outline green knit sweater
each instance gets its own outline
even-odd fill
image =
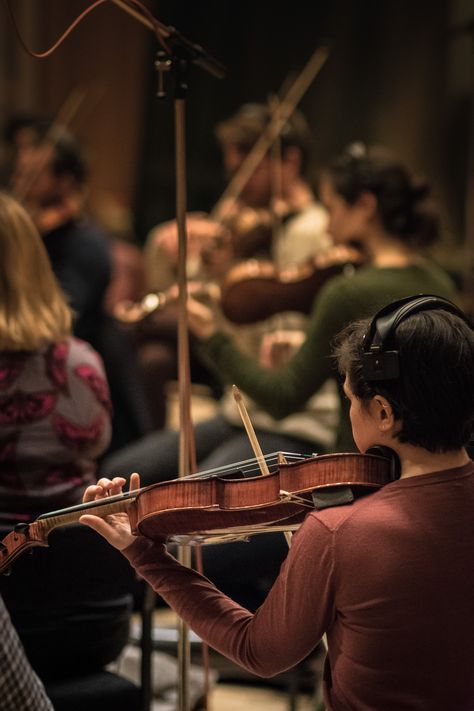
[[[326,284],[315,299],[307,330],[307,337],[303,345],[286,366],[280,370],[270,370],[261,366],[254,360],[241,353],[226,334],[217,332],[203,344],[204,353],[223,379],[236,385],[275,418],[281,418],[301,408],[305,403],[323,384],[330,377],[338,377],[331,354],[331,346],[335,337],[342,328],[352,321],[372,316],[378,309],[394,300],[415,294],[434,294],[450,299],[456,298],[455,288],[449,277],[434,264],[424,263],[402,268],[382,268],[371,266],[359,270],[352,276],[337,276]],[[346,403],[341,391],[341,417],[335,451],[350,451],[354,449]]]

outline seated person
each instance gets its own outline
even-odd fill
[[[43,513],[79,503],[85,487],[96,480],[96,459],[107,447],[111,434],[111,409],[108,387],[101,359],[88,343],[71,336],[72,313],[54,275],[41,237],[26,211],[11,197],[0,193],[0,516],[3,533],[7,533],[17,522],[24,526]],[[116,658],[127,639],[131,598],[115,592],[102,595],[102,590],[79,591],[79,587],[63,583],[70,569],[86,580],[97,568],[87,560],[87,570],[80,574],[81,545],[88,538],[78,534],[71,549],[64,543],[67,554],[53,570],[48,570],[38,550],[35,556],[18,561],[15,574],[0,579],[0,589],[31,664],[43,680],[55,675],[80,673],[85,669],[99,669]]]
[[[74,312],[73,329],[74,335],[88,342],[101,355],[109,383],[113,408],[113,427],[109,450],[119,447],[146,433],[151,425],[145,397],[136,367],[133,345],[106,310],[106,301],[113,276],[112,241],[107,233],[87,214],[87,194],[88,165],[82,148],[77,139],[64,126],[42,119],[32,120],[29,126],[32,133],[28,142],[17,147],[13,162],[10,184],[11,190],[27,210],[41,234],[54,272]]]
[[[337,246],[357,242],[367,257],[366,264],[354,272],[345,272],[330,279],[315,295],[304,340],[293,356],[282,368],[267,369],[243,352],[236,340],[217,325],[210,309],[193,299],[189,299],[188,318],[190,330],[201,340],[202,352],[224,380],[235,384],[272,417],[281,419],[300,410],[312,395],[319,390],[328,379],[337,380],[331,357],[331,343],[338,332],[351,321],[365,317],[391,299],[402,298],[418,291],[437,294],[452,299],[457,295],[451,278],[429,257],[428,249],[440,236],[437,216],[429,204],[429,186],[387,150],[380,147],[367,148],[356,142],[335,159],[322,172],[321,195],[329,214],[328,230]],[[350,451],[355,448],[350,432],[346,397],[339,386],[341,414],[334,451]],[[140,471],[142,461],[136,458],[135,468]],[[160,468],[158,457],[154,465]]]
[[[111,434],[111,407],[108,388],[101,359],[90,345],[72,336],[72,313],[54,275],[40,235],[25,210],[13,199],[3,194],[0,198],[1,297],[0,306],[0,488],[2,514],[7,514],[13,518],[32,518],[49,509],[71,505],[80,501],[84,487],[96,480],[96,458],[107,449]]]
[[[102,518],[87,513],[80,520],[99,532],[124,555],[195,633],[222,654],[256,674],[268,677],[290,668],[306,657],[326,634],[328,648],[324,679],[325,706],[328,711],[347,709],[382,709],[386,711],[474,709],[474,612],[471,604],[474,596],[474,526],[471,506],[474,499],[474,465],[465,450],[474,426],[474,332],[463,313],[444,298],[414,296],[392,303],[370,320],[354,323],[340,336],[336,354],[349,406],[354,441],[362,453],[375,446],[389,447],[399,459],[399,476],[368,496],[356,497],[350,502],[309,511],[295,536],[277,580],[255,615],[220,592],[211,581],[178,562],[167,552],[164,537],[154,540],[132,534],[127,513]],[[84,492],[87,502],[119,493],[126,480],[118,477],[112,480],[104,478]],[[139,474],[132,474],[130,489],[139,487]]]
[[[281,131],[279,157],[270,149],[265,153],[236,198],[220,200],[210,215],[192,213],[187,216],[187,276],[206,285],[220,283],[232,266],[249,259],[269,259],[276,269],[298,265],[325,251],[332,244],[326,231],[327,217],[325,210],[315,197],[309,178],[312,138],[306,119],[296,110]],[[137,325],[135,331],[139,345],[138,354],[157,428],[162,428],[166,420],[166,383],[177,376],[176,322],[177,314],[175,307],[167,306],[164,310],[153,313]],[[269,124],[272,115],[264,104],[244,104],[234,115],[216,125],[216,135],[221,151],[226,175],[231,183]],[[177,281],[178,250],[178,234],[175,220],[156,226],[148,236],[144,251],[148,290],[165,291]],[[221,392],[220,383],[199,358],[191,341],[191,374],[194,382],[206,382],[215,394]],[[258,349],[253,344],[259,342],[262,330],[261,326],[255,328],[238,329],[237,337],[257,355]],[[301,320],[293,318],[292,328],[301,325]],[[233,414],[233,408],[227,405],[227,414]],[[290,425],[285,432],[298,430]],[[265,324],[265,331],[273,327]]]

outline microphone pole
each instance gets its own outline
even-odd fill
[[[187,249],[186,218],[187,207],[186,152],[185,138],[186,128],[186,102],[189,64],[193,63],[217,78],[225,77],[225,68],[200,46],[187,39],[173,27],[163,25],[143,6],[123,0],[112,0],[112,2],[154,32],[162,47],[158,53],[154,65],[158,75],[157,98],[167,98],[167,77],[173,78],[175,125],[175,160],[176,216],[178,231],[178,365],[179,397],[179,478],[187,476],[195,466],[195,451],[190,408],[190,376],[187,313],[186,255]],[[190,711],[189,683],[190,645],[188,628],[180,619],[178,625],[178,707],[179,711]],[[191,549],[189,545],[179,545],[178,550],[178,559],[184,566],[191,567]],[[145,685],[150,686],[151,672],[150,668],[146,674]],[[141,13],[137,8],[144,9]]]

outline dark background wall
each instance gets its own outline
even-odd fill
[[[311,122],[315,141],[315,166],[324,162],[354,139],[385,144],[431,180],[443,214],[444,234],[442,258],[457,269],[465,262],[468,162],[472,124],[473,38],[467,27],[474,14],[474,0],[318,0],[311,2],[296,0],[286,4],[215,0],[156,0],[147,4],[156,16],[205,48],[228,68],[225,80],[215,79],[193,65],[190,70],[187,110],[188,208],[208,210],[223,188],[220,159],[212,131],[215,123],[231,114],[243,102],[264,101],[302,68],[320,42],[331,42],[330,58],[299,105]],[[26,56],[15,38],[4,6],[0,11],[1,68],[0,73],[0,105],[3,117],[25,107],[55,114],[74,86],[86,86],[88,95],[73,127],[88,146],[92,161],[91,206],[100,215],[116,204],[131,212],[139,241],[153,224],[174,214],[174,151],[172,98],[159,102],[155,97],[154,57],[158,47],[151,33],[115,6],[108,3],[92,13],[55,54],[41,63]],[[73,17],[89,3],[84,0],[11,0],[28,41],[37,49],[47,46]]]

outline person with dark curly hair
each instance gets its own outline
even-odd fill
[[[474,578],[472,562],[474,555],[474,463],[465,451],[474,429],[474,330],[466,317],[452,302],[434,295],[415,295],[385,306],[374,318],[350,324],[338,337],[336,353],[355,443],[362,453],[375,447],[391,450],[399,461],[399,471],[374,494],[360,496],[351,486],[343,499],[332,490],[332,500],[322,504],[319,495],[293,538],[289,553],[269,594],[254,614],[219,591],[210,580],[177,562],[167,550],[164,537],[158,540],[132,535],[127,513],[101,518],[87,513],[80,520],[95,529],[127,557],[133,566],[204,641],[254,674],[268,677],[293,667],[308,656],[326,634],[327,652],[323,685],[326,711],[364,710],[403,711],[465,711],[474,708],[474,677],[471,670],[474,653]],[[102,480],[85,490],[85,502],[119,493],[126,480],[120,477]],[[131,490],[139,486],[139,474],[131,475]],[[341,479],[346,465],[340,461]]]

